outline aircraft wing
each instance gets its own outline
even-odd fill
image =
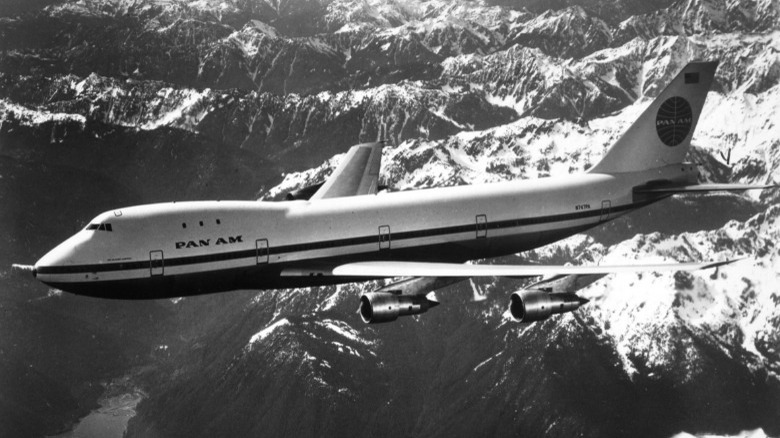
[[[546,275],[568,275],[601,274],[670,270],[681,271],[691,271],[721,266],[734,262],[738,259],[716,262],[686,263],[633,264],[629,265],[577,266],[545,265],[474,265],[470,264],[388,261],[355,262],[338,266],[331,271],[334,276],[387,278],[394,277],[482,277],[490,276],[503,277],[532,277]]]
[[[760,185],[738,184],[695,184],[693,185],[672,185],[646,186],[636,187],[633,193],[654,194],[664,194],[687,193],[705,192],[714,191],[739,191],[772,188],[778,187],[775,185]]]
[[[381,162],[382,149],[385,144],[381,142],[357,144],[351,148],[339,165],[325,183],[311,196],[310,200],[340,197],[345,197],[372,194],[376,193],[378,189],[378,179]]]

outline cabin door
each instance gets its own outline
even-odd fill
[[[485,238],[487,235],[487,220],[486,215],[482,214],[476,216],[476,238]]]
[[[269,245],[267,239],[256,239],[256,264],[267,264],[269,261]]]
[[[390,230],[389,226],[384,225],[379,227],[379,250],[385,250],[390,249],[391,239]]]
[[[610,216],[611,204],[612,203],[608,200],[603,200],[605,201],[602,201],[600,217],[599,220],[600,222],[608,220]]]
[[[150,251],[150,276],[162,276],[164,273],[164,259],[162,250],[157,250],[153,251]]]

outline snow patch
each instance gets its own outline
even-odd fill
[[[365,345],[372,345],[373,343],[360,337],[358,332],[346,323],[344,322],[330,319],[326,319],[316,323],[352,341]]]
[[[257,342],[259,342],[265,339],[273,333],[277,329],[288,325],[291,323],[285,317],[268,326],[255,334],[250,338],[249,343],[251,345]]]

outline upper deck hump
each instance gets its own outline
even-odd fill
[[[208,201],[194,201],[172,202],[148,204],[126,207],[103,213],[116,216],[116,212],[119,212],[119,217],[135,217],[135,218],[166,215],[186,214],[191,213],[202,213],[232,211],[239,212],[274,211],[281,211],[287,208],[280,203],[244,200],[217,201],[212,200]]]
[[[600,184],[607,185],[616,181],[615,175],[602,174],[583,174],[544,178],[536,180],[521,180],[486,184],[457,186],[382,193],[375,195],[370,195],[342,198],[325,199],[314,202],[305,202],[291,205],[291,214],[299,213],[348,210],[356,211],[373,210],[380,208],[435,206],[445,204],[451,204],[453,208],[464,207],[469,204],[484,205],[513,199],[519,202],[537,199],[550,199],[553,195],[565,203],[576,201],[583,188]]]

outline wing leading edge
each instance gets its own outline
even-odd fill
[[[347,153],[333,173],[323,185],[311,196],[311,200],[374,194],[378,191],[378,179],[381,163],[383,142],[375,142],[373,143],[365,143],[353,146]]]
[[[716,267],[729,264],[740,259],[732,259],[727,261],[694,263],[672,263],[621,265],[587,266],[533,265],[479,265],[448,263],[385,261],[358,262],[341,265],[332,270],[332,275],[352,277],[451,277],[484,277],[488,276],[505,277],[531,277],[547,275],[565,275],[604,274],[634,272],[675,270],[682,271],[691,271]]]

